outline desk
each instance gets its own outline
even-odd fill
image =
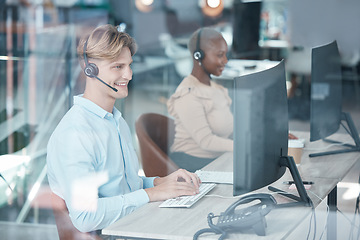
[[[280,40],[260,40],[259,42],[259,46],[263,49],[262,53],[263,53],[261,57],[265,59],[276,59],[276,60],[280,58],[280,60],[282,56],[281,52],[288,49],[289,48],[289,44],[287,41],[278,39]]]
[[[227,88],[232,89],[234,85],[233,81],[235,77],[246,75],[262,71],[271,68],[275,66],[279,63],[278,61],[258,60],[231,59],[230,59],[227,64],[224,70],[220,76],[213,76],[212,74],[212,79],[216,82],[222,85]]]
[[[103,234],[117,236],[142,238],[149,239],[153,238],[158,239],[192,239],[195,232],[200,229],[208,227],[207,222],[207,213],[212,212],[216,215],[221,213],[238,198],[228,198],[204,197],[189,209],[181,209],[159,208],[160,202],[149,203],[111,225],[103,230]],[[337,184],[347,173],[360,157],[358,153],[350,153],[309,159],[308,155],[309,151],[305,150],[303,156],[299,171],[302,175],[303,180],[313,180],[315,183],[310,190],[322,199],[326,197]],[[266,239],[277,239],[292,238],[291,234],[298,226],[302,222],[311,214],[311,208],[307,207],[294,207],[292,208],[276,209],[270,212],[266,217],[267,224],[266,233]],[[232,153],[226,153],[205,167],[204,170],[232,171]],[[219,184],[208,194],[232,197],[232,185]],[[288,190],[286,185],[282,184],[283,181],[292,180],[288,170],[281,179],[271,185],[275,187],[292,193],[292,190]],[[259,237],[253,232],[238,234],[230,234],[228,239],[259,239]],[[306,147],[318,148],[327,144],[323,142],[318,142],[312,143],[306,142]],[[321,201],[318,197],[309,193],[309,196],[316,207]],[[274,195],[278,203],[285,203],[290,201],[286,198],[278,195]],[[199,239],[218,239],[219,235],[205,234]],[[309,139],[309,133],[301,133],[293,132],[301,138]],[[340,140],[348,139],[347,136],[337,134],[336,137]],[[265,187],[254,192],[269,192]]]
[[[131,85],[129,88],[129,96],[125,99],[116,102],[116,106],[120,109],[125,116],[128,123],[134,123],[139,116],[139,112],[132,109],[138,109],[138,106],[144,104],[140,102],[137,92],[138,90],[148,92],[152,94],[156,93],[160,95],[165,95],[165,99],[169,97],[173,91],[172,76],[173,70],[173,66],[174,62],[170,59],[166,57],[160,56],[145,56],[140,61],[134,60],[133,64],[132,62],[133,79],[130,83]],[[165,111],[166,113],[166,105],[162,105]],[[156,74],[160,74],[154,76],[154,70]],[[143,95],[142,91],[140,94]],[[126,109],[130,109],[129,111]]]
[[[135,75],[150,71],[155,69],[165,67],[170,65],[174,62],[170,59],[166,57],[158,56],[145,56],[143,59],[143,61],[134,61],[132,65],[133,74]]]
[[[234,78],[235,77],[249,74],[265,70],[275,66],[279,63],[279,61],[259,60],[255,60],[235,59],[230,59],[226,65],[226,66],[224,70],[220,76],[212,76],[213,79],[220,80],[233,80]]]
[[[148,73],[154,70],[159,69],[163,69],[161,78],[162,80],[160,83],[155,85],[152,82],[151,84],[146,81],[138,84],[142,88],[151,91],[165,91],[169,96],[171,90],[170,86],[170,72],[171,74],[170,68],[174,63],[172,60],[166,57],[158,56],[145,56],[142,61],[134,61],[132,65],[132,70],[135,78],[141,74]],[[137,84],[137,80],[135,82],[131,84]],[[141,78],[138,79],[141,80]]]

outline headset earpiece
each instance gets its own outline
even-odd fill
[[[200,29],[197,37],[197,41],[196,48],[193,54],[194,59],[198,61],[200,61],[204,58],[205,54],[201,49],[200,46],[200,41],[201,33],[202,29]]]
[[[86,51],[87,47],[87,44],[88,40],[86,40],[83,50],[83,54],[85,65],[84,71],[85,75],[91,78],[95,78],[111,89],[116,92],[118,91],[117,89],[111,86],[98,77],[97,76],[99,72],[99,70],[95,63],[89,63],[87,57]]]
[[[99,71],[97,65],[93,63],[89,63],[87,62],[85,67],[84,70],[85,75],[91,78],[93,78],[98,75]]]
[[[86,67],[85,65],[84,71],[85,75],[91,78],[93,78],[97,76],[99,72],[99,70],[95,63],[89,63],[87,57],[86,53],[87,45],[87,41],[88,41],[87,39],[84,45],[83,54],[84,60]]]
[[[201,61],[203,59],[204,53],[201,49],[197,49],[199,50],[196,50],[193,54],[194,59],[198,61]]]

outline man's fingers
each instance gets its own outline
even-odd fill
[[[197,174],[188,172],[188,171],[182,169],[178,170],[178,180],[184,179],[183,180],[190,184],[192,184],[198,189],[201,182]]]

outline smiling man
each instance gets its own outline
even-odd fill
[[[193,195],[199,192],[199,180],[196,174],[181,169],[164,178],[150,178],[138,176],[139,165],[129,128],[122,116],[120,111],[114,107],[116,99],[126,98],[128,94],[128,84],[132,77],[131,63],[136,47],[134,40],[126,33],[118,32],[116,27],[108,24],[97,28],[87,37],[79,41],[78,52],[81,65],[86,76],[86,85],[84,95],[74,96],[74,104],[59,123],[49,140],[47,152],[48,180],[53,193],[64,199],[73,225],[82,232],[87,232],[102,229],[146,203],[152,201],[164,200],[182,195]],[[97,199],[77,198],[79,193],[74,191],[73,187],[84,180],[93,178],[98,173],[107,174],[109,180],[99,187]],[[93,181],[89,181],[87,187],[91,192],[95,187]]]

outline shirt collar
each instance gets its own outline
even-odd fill
[[[113,113],[110,113],[105,110],[93,102],[88,99],[84,98],[82,94],[81,95],[75,96],[74,97],[74,105],[78,105],[95,114],[102,118],[108,118],[114,116],[114,117],[117,121],[121,116],[121,112],[113,106]]]
[[[206,88],[204,89],[208,88],[209,89],[214,85],[212,80],[210,80],[210,86],[202,83],[201,84],[200,80],[197,79],[194,75],[190,74],[188,77],[189,81],[188,79],[189,83],[190,83],[197,87]]]
[[[120,122],[119,121],[122,115],[121,113],[117,108],[113,107],[113,112],[114,120],[115,118],[116,122]]]
[[[216,83],[215,85],[213,81],[210,81],[210,86],[207,85],[200,82],[195,76],[191,75],[188,76],[188,77],[183,80],[182,87],[188,89],[188,90],[191,89],[191,92],[197,96],[203,98],[212,98],[214,93],[214,87],[216,87]]]

